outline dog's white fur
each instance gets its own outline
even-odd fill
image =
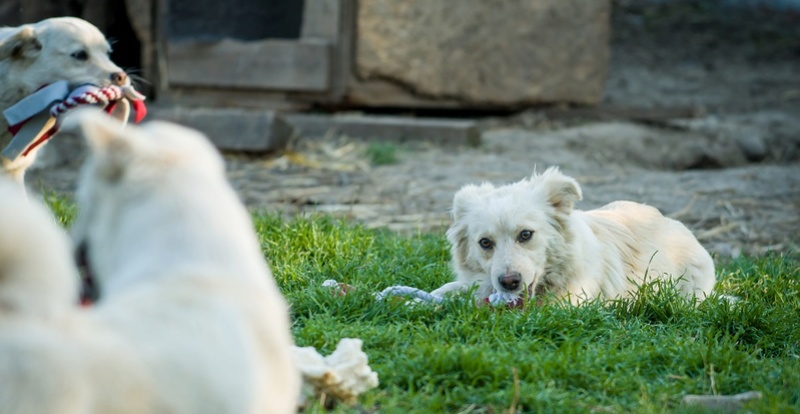
[[[81,19],[72,17],[58,17],[14,28],[0,28],[0,113],[42,86],[60,80],[67,80],[72,87],[89,83],[106,87],[112,83],[112,75],[125,72],[110,60],[109,55],[111,48],[104,35],[93,25]],[[13,161],[4,160],[3,170],[20,183],[23,183],[25,171],[33,164],[40,146],[25,156]],[[0,115],[0,150],[9,144],[12,138],[5,119]],[[86,59],[79,59],[81,50],[86,53]]]
[[[0,176],[0,253],[0,323],[5,324],[9,316],[46,320],[56,319],[67,309],[73,307],[78,290],[78,274],[74,266],[68,237],[55,223],[46,210],[37,203],[28,201],[19,191],[18,187],[6,177]],[[0,364],[0,375],[6,371]]]
[[[0,223],[6,226],[0,234],[0,390],[0,412],[17,414],[40,413],[295,413],[300,389],[299,373],[292,363],[288,308],[269,271],[247,212],[226,180],[221,157],[201,134],[175,125],[153,122],[139,128],[124,128],[101,113],[77,115],[92,152],[84,168],[77,196],[79,212],[72,229],[75,241],[83,246],[101,291],[100,301],[88,310],[75,307],[77,278],[71,264],[67,241],[43,210],[26,204],[22,194],[5,184],[0,189]]]
[[[528,292],[536,296],[548,293],[567,298],[574,304],[598,297],[608,299],[629,296],[643,283],[668,278],[687,297],[695,296],[701,300],[711,293],[715,283],[714,263],[709,254],[683,224],[664,216],[654,207],[627,201],[617,201],[595,210],[586,211],[574,210],[574,204],[583,197],[578,183],[555,168],[549,168],[545,172],[512,184],[496,187],[490,184],[468,185],[455,194],[453,205],[453,223],[447,232],[456,279],[433,292],[440,295],[477,286],[476,295],[483,299],[496,292],[523,295]],[[512,290],[503,287],[499,278],[515,273],[522,277],[519,286]],[[479,243],[485,237],[490,248],[483,248]],[[527,240],[521,233],[526,230],[533,232]]]

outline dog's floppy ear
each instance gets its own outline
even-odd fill
[[[576,202],[582,199],[582,193],[579,185],[576,180],[561,173],[557,167],[550,167],[545,172],[540,175],[534,174],[530,181],[543,188],[549,202],[556,210],[565,214],[569,214],[573,209]]]
[[[107,180],[113,182],[119,179],[132,158],[135,148],[143,143],[138,141],[131,126],[124,132],[122,123],[108,116],[97,108],[76,109],[69,114],[62,127],[62,131],[77,133],[84,137],[92,153],[97,161],[99,170]]]
[[[12,59],[31,58],[36,56],[42,50],[42,44],[37,38],[33,28],[29,26],[24,26],[11,36],[0,41],[0,60]]]

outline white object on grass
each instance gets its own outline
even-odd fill
[[[431,303],[438,304],[444,301],[445,297],[433,294],[420,289],[408,286],[397,285],[385,288],[383,291],[374,294],[377,300],[381,301],[391,297],[399,296],[406,297],[413,299],[412,303]],[[506,305],[520,300],[522,296],[503,292],[494,292],[488,298],[488,302],[494,306]],[[322,287],[338,287],[340,284],[336,280],[328,279],[322,283]]]
[[[330,279],[326,279],[328,280],[323,281],[322,286],[325,287],[339,287],[339,282],[335,281],[337,280]]]
[[[521,299],[520,295],[503,292],[495,292],[490,294],[488,298],[489,303],[494,306],[504,305],[515,302],[520,299]]]
[[[413,298],[413,303],[418,303],[422,302],[439,304],[445,300],[444,296],[435,295],[417,288],[405,286],[391,286],[376,295],[377,300],[383,300],[391,296],[403,296]],[[488,302],[493,306],[504,306],[508,304],[514,303],[521,299],[521,296],[513,294],[500,292],[493,292],[488,298]]]
[[[340,340],[334,352],[325,358],[313,347],[294,347],[293,350],[295,362],[302,373],[304,388],[299,405],[304,406],[307,398],[324,394],[335,399],[351,405],[355,403],[359,395],[379,385],[378,375],[368,366],[368,357],[362,350],[362,339],[346,338]]]
[[[405,296],[413,298],[415,302],[420,302],[441,303],[444,299],[443,297],[435,295],[417,288],[406,286],[392,286],[385,289],[376,295],[376,300],[383,300],[390,296]]]

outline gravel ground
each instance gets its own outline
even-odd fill
[[[698,118],[645,124],[623,120],[598,122],[553,120],[534,110],[502,118],[481,118],[483,144],[476,148],[436,146],[422,142],[382,147],[396,152],[394,162],[374,166],[369,154],[376,144],[334,135],[321,138],[301,137],[285,153],[261,155],[226,154],[231,180],[248,206],[293,214],[301,212],[325,212],[348,218],[371,227],[387,227],[401,232],[440,231],[449,224],[448,211],[453,193],[466,183],[485,181],[504,183],[519,180],[538,168],[557,165],[581,182],[585,198],[577,208],[590,209],[620,198],[648,203],[689,225],[707,247],[719,255],[798,250],[800,218],[800,31],[783,16],[701,12],[672,5],[629,6],[619,1],[614,16],[614,50],[604,103],[640,108],[691,107],[707,115]],[[28,183],[35,189],[66,194],[73,192],[79,156],[30,172]],[[78,145],[64,137],[54,148],[58,151]]]

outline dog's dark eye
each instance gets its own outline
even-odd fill
[[[85,50],[81,50],[79,51],[73,52],[70,56],[75,59],[80,61],[84,61],[88,60],[88,54]]]
[[[519,233],[518,237],[518,241],[521,242],[525,242],[531,239],[532,235],[533,235],[533,231],[529,230],[524,230]]]
[[[479,244],[484,250],[488,250],[492,248],[493,247],[493,243],[490,239],[486,238],[483,238],[479,240]]]

